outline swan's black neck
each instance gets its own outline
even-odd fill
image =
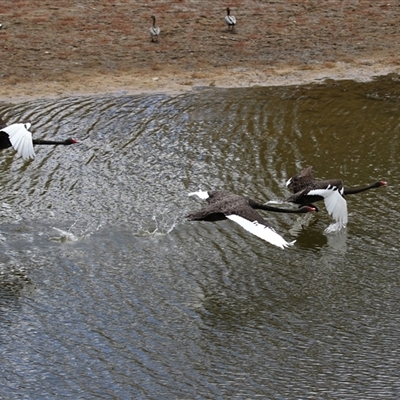
[[[34,145],[70,145],[74,143],[76,143],[76,141],[72,139],[67,139],[63,141],[44,140],[38,139],[33,139],[32,141]]]
[[[356,194],[373,188],[376,188],[387,185],[386,184],[386,182],[382,181],[377,181],[367,186],[354,188],[346,189],[344,189],[344,195],[352,194]]]
[[[249,199],[249,203],[252,208],[257,209],[261,209],[273,212],[288,213],[305,213],[311,211],[312,211],[313,207],[311,207],[305,206],[300,208],[294,209],[288,209],[270,206],[268,205],[259,203]]]

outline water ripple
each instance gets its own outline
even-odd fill
[[[209,89],[181,95],[79,97],[34,101],[17,105],[0,104],[0,113],[8,123],[30,119],[35,138],[77,137],[79,143],[69,147],[38,146],[35,161],[24,161],[11,149],[3,151],[0,161],[2,196],[0,200],[1,231],[0,236],[0,339],[2,346],[2,395],[11,398],[135,398],[139,399],[210,398],[318,398],[355,399],[396,398],[398,391],[399,284],[397,232],[398,208],[399,100],[391,76],[370,83],[334,82],[306,86],[220,90]],[[302,217],[262,212],[266,219],[286,240],[296,240],[295,246],[284,251],[261,241],[230,220],[214,222],[186,221],[184,216],[206,204],[187,196],[190,191],[225,189],[263,201],[280,200],[288,196],[285,180],[309,164],[320,178],[342,178],[349,188],[385,178],[390,185],[348,198],[349,222],[347,229],[330,235],[323,232],[332,222],[322,203],[318,214]]]

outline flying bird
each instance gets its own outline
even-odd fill
[[[370,189],[388,185],[386,181],[382,180],[377,181],[369,185],[355,188],[345,189],[342,179],[334,179],[322,180],[315,178],[312,174],[312,167],[309,166],[287,181],[286,186],[293,194],[284,201],[295,203],[301,206],[312,206],[316,208],[312,203],[323,200],[326,208],[329,214],[336,222],[338,228],[345,228],[348,222],[348,218],[347,203],[344,196],[352,194],[356,194]]]
[[[70,138],[63,141],[59,141],[35,139],[32,138],[32,134],[29,130],[31,126],[31,123],[16,123],[7,126],[5,122],[0,117],[0,150],[6,149],[12,147],[17,151],[17,153],[25,159],[33,159],[35,156],[33,145],[70,145],[78,142],[76,141],[78,140]]]
[[[153,21],[153,23],[151,27],[150,28],[151,40],[152,42],[157,41],[160,34],[160,29],[157,25],[156,27],[156,18],[153,14],[151,17]]]
[[[287,213],[304,213],[316,211],[314,206],[306,206],[296,209],[284,209],[270,206],[259,203],[249,198],[226,191],[199,191],[197,192],[189,193],[189,197],[195,195],[207,201],[209,205],[200,211],[191,214],[186,217],[189,220],[212,220],[229,219],[237,223],[246,230],[258,237],[282,249],[293,245],[296,241],[288,242],[276,232],[260,214],[254,210],[259,209],[276,212]]]

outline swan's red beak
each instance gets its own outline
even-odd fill
[[[74,138],[69,139],[71,140],[72,144],[78,143],[78,141]]]
[[[380,181],[381,186],[387,186],[387,182],[382,180],[383,181]]]

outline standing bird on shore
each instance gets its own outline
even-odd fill
[[[230,8],[228,7],[226,8],[227,14],[225,17],[225,21],[228,26],[228,30],[232,30],[233,31],[236,24],[236,20],[235,16],[231,15],[230,14]]]
[[[286,184],[288,188],[293,194],[285,200],[291,202],[304,206],[306,205],[315,207],[312,203],[323,200],[329,214],[337,223],[333,226],[327,228],[326,232],[346,227],[348,220],[347,203],[344,197],[346,195],[359,193],[370,189],[388,185],[386,181],[382,180],[377,181],[369,185],[355,188],[345,189],[341,179],[320,180],[315,178],[312,174],[312,167],[309,166],[296,175],[289,179]]]
[[[160,34],[160,29],[157,25],[156,27],[156,18],[153,14],[151,17],[153,21],[153,23],[151,27],[150,26],[151,41],[153,42],[158,41],[158,38]]]
[[[70,138],[63,141],[57,141],[34,139],[32,138],[32,134],[29,130],[32,124],[28,123],[18,123],[7,126],[4,121],[0,117],[0,150],[6,149],[12,147],[17,151],[17,153],[25,159],[33,159],[35,156],[33,145],[70,145],[78,142],[77,140]]]
[[[259,209],[283,213],[306,213],[315,211],[315,207],[311,206],[306,206],[296,209],[283,209],[262,204],[244,196],[237,195],[226,191],[201,191],[197,192],[189,193],[189,196],[195,195],[207,201],[209,205],[205,208],[197,212],[190,214],[186,218],[190,220],[206,220],[212,221],[224,219],[229,219],[239,224],[246,230],[258,237],[282,249],[293,245],[296,241],[288,242],[275,231],[259,213],[254,210]]]

